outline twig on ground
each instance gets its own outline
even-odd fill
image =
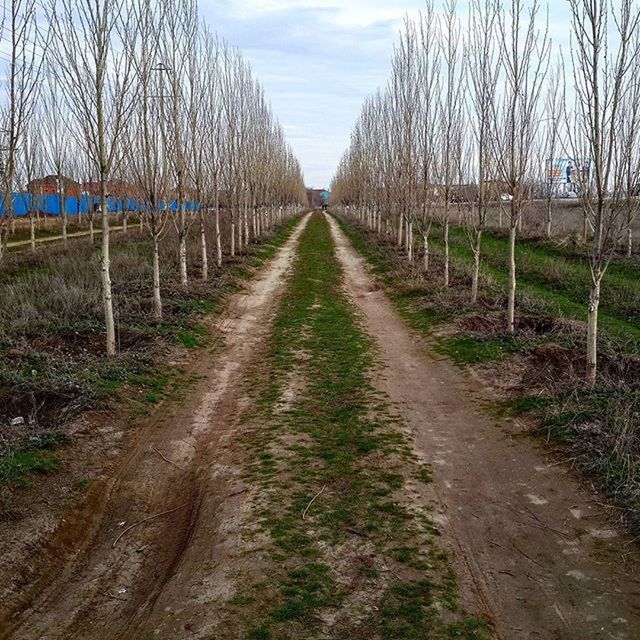
[[[345,527],[345,530],[358,536],[369,540],[369,536],[355,528],[351,527]]]
[[[306,507],[302,513],[302,519],[305,520],[307,512],[311,506],[320,495],[325,491],[326,487],[326,485],[324,485],[320,491],[313,497]]]
[[[115,548],[120,539],[128,532],[132,529],[144,523],[157,518],[170,514],[188,506],[185,504],[170,510],[161,513],[150,516],[139,521],[134,523],[122,531],[114,541],[113,548]]]
[[[99,594],[105,597],[123,602],[127,602],[128,601],[126,598],[122,598],[118,596],[112,594],[108,592],[99,592]]]
[[[170,464],[174,466],[183,472],[183,468],[181,467],[176,463],[170,460],[163,455],[157,448],[152,446],[152,450],[158,454],[161,458]]]

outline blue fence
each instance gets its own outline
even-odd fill
[[[61,207],[61,198],[57,195],[32,195],[28,193],[13,192],[12,196],[13,202],[13,211],[16,216],[25,216],[32,212],[39,212],[46,215],[58,216],[62,214]],[[101,198],[87,195],[83,195],[79,197],[66,197],[64,204],[68,215],[86,214],[91,210],[95,211],[99,205]],[[108,198],[109,212],[120,212],[124,211],[139,212],[146,208],[142,202],[133,198],[118,198],[113,196]],[[186,206],[187,210],[198,210],[199,204],[187,201]],[[173,211],[179,211],[179,204],[172,200],[168,206]],[[0,215],[4,214],[4,199],[0,193]]]

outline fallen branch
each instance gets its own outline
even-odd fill
[[[128,527],[122,531],[114,541],[113,548],[115,548],[120,539],[128,532],[132,529],[142,524],[154,519],[170,514],[179,510],[187,506],[188,505],[184,504],[179,507],[157,514],[148,517],[136,522]]]
[[[105,597],[123,602],[129,601],[125,598],[121,598],[123,597],[116,596],[108,592],[98,592],[100,596],[101,595]]]
[[[316,499],[325,491],[326,487],[326,485],[324,485],[320,491],[313,497],[304,510],[302,514],[302,519],[305,520],[307,512]]]
[[[353,527],[345,527],[345,530],[358,536],[369,540],[369,536],[366,534]]]
[[[181,467],[176,463],[170,460],[163,455],[157,448],[152,446],[152,450],[158,454],[161,458],[170,464],[171,464],[183,472],[183,468]]]

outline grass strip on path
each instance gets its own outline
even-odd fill
[[[314,214],[302,235],[293,272],[279,307],[264,366],[257,367],[253,389],[254,403],[246,419],[253,425],[250,435],[243,434],[242,446],[248,447],[247,480],[257,491],[256,507],[261,532],[269,537],[263,579],[248,587],[232,604],[220,638],[285,639],[324,638],[428,640],[486,638],[486,625],[464,614],[457,604],[455,581],[430,520],[429,507],[408,495],[407,480],[419,486],[430,481],[429,470],[415,460],[397,417],[393,416],[385,399],[369,381],[376,366],[374,346],[359,324],[355,309],[342,291],[343,274],[336,258],[328,224],[321,214]]]

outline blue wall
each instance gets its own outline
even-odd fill
[[[35,195],[13,192],[13,209],[16,216],[23,216],[28,215],[29,211],[39,211],[45,214],[57,216],[61,215],[60,199],[58,195]],[[66,214],[73,215],[78,214],[78,205],[82,214],[86,214],[89,210],[90,203],[95,208],[100,201],[100,197],[88,196],[84,195],[79,197],[65,197]],[[124,210],[137,212],[144,208],[141,202],[132,198],[121,199],[111,196],[108,200],[109,211],[114,212]],[[172,211],[177,211],[179,207],[178,203],[172,201],[168,204]],[[186,202],[187,210],[194,210],[198,208],[196,203]],[[4,210],[4,198],[0,196],[0,216]]]

